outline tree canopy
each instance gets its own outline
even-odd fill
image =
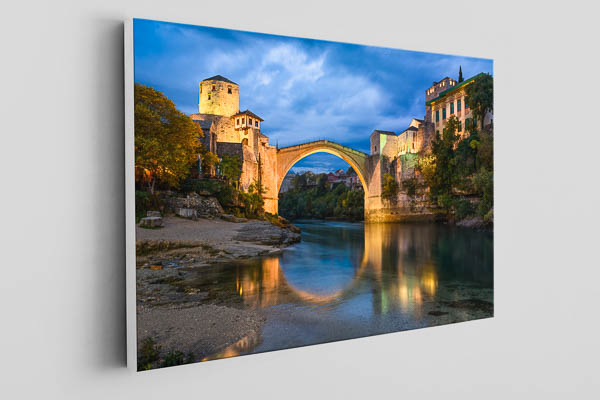
[[[488,74],[485,74],[476,79],[465,88],[468,97],[469,105],[474,115],[480,122],[481,127],[483,130],[484,118],[488,112],[493,112],[493,80],[492,76]]]
[[[162,182],[174,187],[178,187],[181,180],[189,174],[192,163],[196,162],[200,147],[198,138],[203,135],[200,127],[185,114],[177,110],[173,102],[162,93],[150,87],[137,83],[134,88],[135,122],[135,157],[136,179],[147,182],[153,194],[156,182]]]

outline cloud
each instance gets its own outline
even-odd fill
[[[280,147],[318,139],[327,139],[365,151],[369,150],[369,137],[374,128],[399,132],[405,129],[412,118],[423,118],[425,111],[425,91],[433,81],[448,76],[456,77],[460,64],[466,78],[480,72],[492,72],[491,60],[370,47],[218,29],[141,20],[136,20],[134,25],[135,43],[135,80],[164,92],[185,113],[197,112],[198,82],[210,76],[220,74],[240,84],[240,108],[251,110],[265,119],[262,128],[272,144],[278,143]],[[315,169],[333,165],[331,159],[327,165],[312,165]]]

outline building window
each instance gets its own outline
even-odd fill
[[[212,90],[215,91],[216,91],[216,85],[212,85]]]
[[[436,110],[436,122],[439,122],[439,110]]]
[[[439,130],[436,130],[436,136],[439,136]]]
[[[459,98],[457,101],[457,111],[460,112],[461,110],[461,101]]]
[[[377,146],[374,146],[374,153],[378,152],[377,151]]]
[[[450,105],[450,114],[454,114],[454,103],[453,101]]]
[[[415,142],[413,142],[412,144],[412,148],[414,151],[415,147]]]
[[[442,119],[445,120],[446,118],[446,108],[445,106],[442,110]]]
[[[253,119],[249,118],[249,123],[250,127],[252,124],[252,120]]]
[[[459,119],[458,124],[458,132],[462,132],[462,123]]]
[[[468,109],[469,108],[468,99],[469,98],[465,97],[464,100],[465,109]]]
[[[238,117],[236,120],[236,125],[239,125],[240,124],[240,120]]]
[[[228,89],[228,94],[232,94],[232,90],[230,86]]]
[[[211,96],[210,93],[208,96],[208,100],[211,100]]]
[[[258,127],[259,125],[258,120],[255,120],[255,127],[259,128]]]

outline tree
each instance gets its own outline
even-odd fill
[[[488,112],[493,112],[493,77],[489,74],[485,74],[476,79],[470,84],[465,89],[468,97],[469,105],[474,115],[480,122],[481,129],[483,130],[484,118]]]
[[[203,136],[200,127],[187,116],[176,108],[173,102],[162,93],[152,88],[136,83],[134,88],[135,156],[136,177],[141,180],[147,182],[150,192],[154,194],[156,181],[163,182],[174,187],[178,187],[181,180],[189,174],[191,166],[196,162],[199,149],[198,137]]]
[[[215,167],[219,162],[219,159],[217,155],[211,152],[206,152],[202,154],[202,169],[203,173],[210,175],[214,175],[214,171]]]
[[[460,83],[464,81],[463,74],[462,75],[462,70],[461,66],[459,66],[459,70],[458,83]]]
[[[441,137],[437,132],[431,144],[432,155],[435,161],[429,162],[430,166],[434,166],[434,171],[426,171],[431,175],[424,174],[426,181],[430,187],[430,194],[433,200],[437,201],[440,196],[447,198],[452,197],[452,188],[457,179],[455,152],[454,148],[458,138],[456,134],[458,126],[458,121],[453,114],[447,121]],[[444,204],[448,203],[445,200]]]
[[[398,183],[396,181],[393,176],[386,172],[383,177],[382,198],[383,198],[389,201],[393,199],[397,195],[399,187]]]
[[[224,155],[220,163],[220,168],[221,174],[230,184],[233,183],[236,187],[239,180],[241,173],[241,161],[238,155]]]

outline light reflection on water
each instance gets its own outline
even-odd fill
[[[263,311],[268,319],[261,338],[246,338],[210,359],[228,357],[255,351],[264,351],[452,322],[476,318],[466,312],[450,314],[453,319],[432,322],[428,312],[446,302],[460,299],[468,288],[470,297],[480,289],[490,293],[493,285],[493,240],[491,234],[434,225],[374,224],[333,222],[301,221],[296,223],[302,230],[302,242],[287,249],[280,255],[252,261],[215,266],[207,278],[210,282],[211,298],[232,306]]]

